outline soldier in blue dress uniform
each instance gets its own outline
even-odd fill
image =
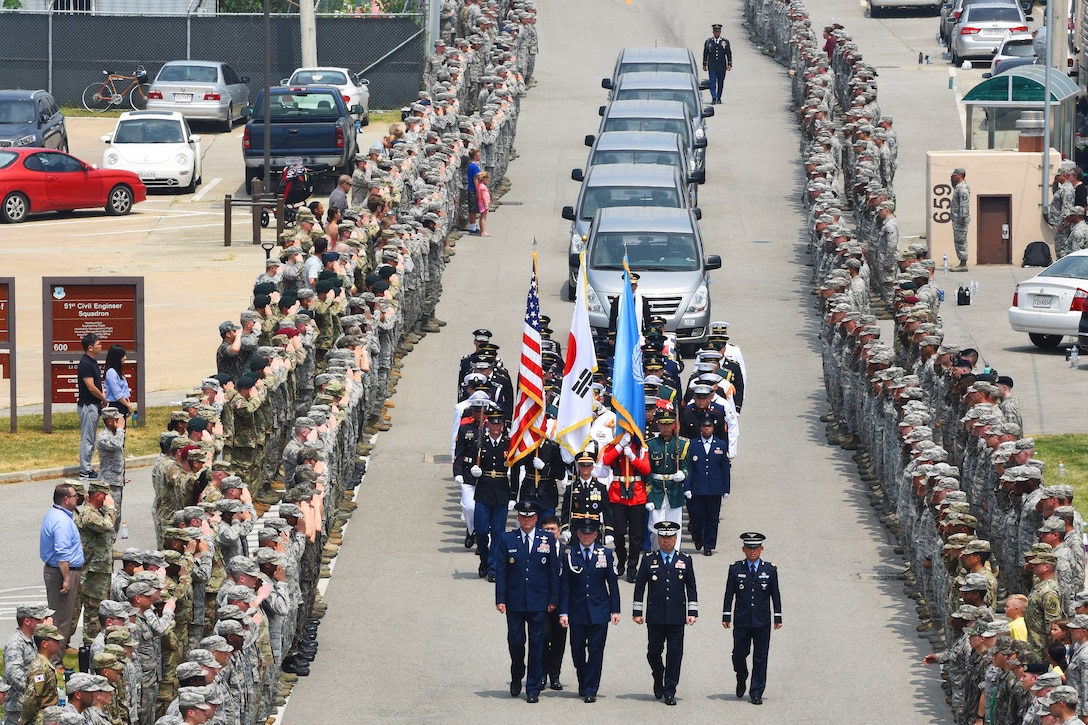
[[[734,645],[732,653],[732,660],[737,679],[736,694],[738,699],[744,696],[749,673],[747,663],[749,651],[754,651],[749,695],[752,703],[760,706],[765,688],[773,604],[773,629],[782,627],[782,611],[777,569],[769,562],[762,560],[764,535],[756,532],[744,532],[741,536],[745,558],[730,565],[728,573],[723,608],[723,627],[733,629]]]
[[[713,104],[720,104],[726,74],[732,67],[732,55],[729,40],[721,37],[722,24],[712,24],[712,36],[704,42],[702,66],[703,70],[708,72],[710,83],[710,90]]]
[[[571,653],[578,677],[579,694],[587,704],[595,702],[600,682],[608,624],[618,625],[620,617],[620,600],[615,559],[612,550],[598,544],[599,523],[584,517],[574,525],[578,544],[566,547],[560,566],[562,570],[560,578],[560,623],[569,628]]]
[[[685,496],[688,500],[689,529],[695,549],[702,549],[705,556],[711,556],[716,546],[722,500],[730,494],[731,485],[730,474],[731,467],[728,440],[714,435],[716,419],[707,411],[698,420],[700,433],[689,442],[687,464],[688,474],[683,483]]]
[[[676,705],[675,695],[682,663],[685,625],[694,625],[698,616],[698,600],[692,558],[676,549],[677,535],[681,525],[667,520],[656,523],[655,527],[660,549],[643,558],[635,583],[633,610],[633,618],[636,625],[646,623],[648,630],[647,660],[651,667],[654,694],[657,699],[664,699],[666,705]],[[667,652],[663,662],[662,655],[667,644]]]
[[[548,613],[557,609],[559,598],[559,564],[556,539],[551,534],[537,527],[539,507],[534,501],[523,501],[516,507],[518,527],[503,534],[496,543],[496,609],[507,616],[508,646],[511,659],[511,674],[510,693],[514,698],[520,694],[524,677],[528,703],[537,703],[544,681],[544,641]],[[526,642],[528,638],[528,659],[526,663]]]

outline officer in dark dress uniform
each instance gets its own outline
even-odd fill
[[[705,556],[711,556],[716,546],[722,500],[730,494],[731,484],[730,476],[731,464],[728,455],[728,440],[714,436],[715,419],[705,412],[699,420],[699,434],[689,442],[687,464],[688,474],[684,482],[684,494],[687,499],[689,526],[693,544],[696,550],[702,549]]]
[[[587,703],[595,702],[600,683],[608,624],[618,625],[620,617],[620,600],[615,559],[611,550],[597,543],[599,527],[595,520],[582,518],[574,526],[578,541],[566,548],[561,562],[560,591],[560,623],[569,628],[571,655],[577,672],[579,696]]]
[[[562,458],[560,446],[554,441],[545,438],[533,454],[524,456],[515,463],[511,470],[512,482],[517,486],[519,481],[517,501],[532,500],[540,505],[542,516],[552,515],[557,511],[559,498],[558,482],[566,476],[567,467]]]
[[[490,341],[492,334],[489,330],[481,328],[473,331],[473,341],[475,349],[472,353],[463,356],[460,360],[457,382],[458,390],[460,392],[464,378],[468,373],[472,372],[472,367],[478,353],[481,345]]]
[[[744,697],[748,675],[747,659],[750,649],[753,649],[753,662],[749,692],[751,702],[760,706],[765,687],[773,608],[773,629],[782,627],[781,599],[776,567],[761,558],[765,536],[756,532],[741,533],[745,558],[732,564],[728,571],[723,610],[723,628],[733,628],[734,645],[732,653],[732,660],[737,679],[736,698]]]
[[[721,37],[722,24],[712,24],[712,36],[704,42],[702,67],[709,75],[712,103],[720,105],[726,73],[732,66],[732,55],[729,40]]]
[[[594,520],[603,532],[607,543],[612,531],[607,512],[610,507],[607,486],[591,475],[597,459],[588,451],[584,451],[576,457],[577,475],[564,493],[564,503],[561,519],[563,529],[568,533],[563,540],[569,540],[571,527],[580,519],[587,518]]]
[[[477,553],[480,558],[479,576],[494,581],[496,556],[490,551],[490,546],[497,541],[504,529],[510,502],[514,500],[506,459],[510,441],[506,431],[505,418],[501,412],[493,411],[488,414],[487,430],[477,441],[477,446],[466,445],[459,451],[454,466],[455,475],[461,475],[464,481],[475,486],[475,502],[474,517]]]
[[[714,416],[714,436],[725,439],[727,435],[725,412],[725,408],[713,400],[714,388],[707,384],[698,384],[691,388],[694,399],[682,407],[679,417],[680,435],[692,441],[699,436],[699,424],[701,419],[707,415]]]
[[[561,625],[559,608],[548,613],[548,624],[546,630],[544,642],[544,669],[546,681],[550,679],[550,689],[560,691],[564,689],[560,679],[561,671],[566,650],[567,638],[567,628]],[[558,543],[557,555],[560,561],[560,590],[562,590],[563,562],[566,555],[566,546],[560,542],[560,524],[558,516],[553,515],[547,516],[541,515],[538,520],[538,525],[544,530],[552,534]]]
[[[671,521],[661,521],[654,526],[661,549],[643,557],[635,583],[633,609],[633,620],[637,624],[647,623],[648,633],[647,660],[651,667],[654,694],[657,699],[664,699],[666,705],[676,705],[675,695],[679,680],[683,653],[684,625],[694,625],[698,616],[698,599],[692,557],[677,550],[676,545],[680,525]],[[662,654],[667,644],[667,651],[663,663]]]
[[[507,616],[508,646],[511,659],[510,694],[514,697],[520,694],[524,677],[528,703],[537,703],[544,681],[544,639],[548,613],[557,609],[559,598],[559,564],[556,541],[551,534],[538,528],[538,506],[530,500],[517,505],[518,527],[501,535],[496,542],[496,609]],[[528,659],[526,663],[526,642],[528,638]]]

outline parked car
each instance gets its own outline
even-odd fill
[[[598,209],[613,207],[689,208],[689,198],[686,187],[687,180],[674,167],[627,164],[610,164],[591,167],[586,174],[574,206],[565,206],[562,211],[563,218],[571,221],[569,253],[573,255],[584,250],[592,219]],[[576,261],[569,270],[568,291],[570,299],[575,299],[573,294],[579,265]],[[696,206],[693,212],[700,218],[701,213]]]
[[[629,72],[679,72],[688,73],[698,80],[700,90],[709,89],[709,80],[705,78],[699,80],[700,66],[691,50],[687,48],[673,47],[632,47],[621,50],[617,57],[612,77],[601,80],[603,88],[611,88],[618,81],[620,76]]]
[[[675,168],[687,182],[691,207],[698,205],[698,187],[705,179],[705,173],[696,169],[695,161],[680,135],[664,132],[618,131],[603,133],[596,137],[586,162],[585,169],[572,169],[572,179],[581,182],[589,169],[597,165],[634,164],[665,165]]]
[[[705,118],[713,116],[716,110],[711,105],[703,106],[700,92],[696,79],[689,74],[683,73],[641,72],[624,73],[612,89],[609,100],[677,101],[685,104],[692,119],[693,127],[697,138],[706,138]]]
[[[316,67],[295,69],[290,78],[281,80],[281,85],[294,86],[312,85],[335,86],[341,93],[344,101],[349,107],[359,106],[364,110],[356,118],[364,126],[369,125],[369,102],[370,98],[369,83],[367,79],[361,78],[346,68]]]
[[[177,112],[131,111],[122,114],[113,133],[102,136],[101,141],[109,146],[103,153],[103,168],[124,169],[136,173],[147,187],[183,188],[187,192],[193,192],[202,179],[201,137],[192,133],[183,115]]]
[[[1034,345],[1041,348],[1053,348],[1058,346],[1065,336],[1077,336],[1082,313],[1088,310],[1088,249],[1072,253],[1058,260],[1034,277],[1019,283],[1016,287],[1008,314],[1010,325],[1014,331],[1029,333],[1029,338]]]
[[[31,214],[48,211],[70,211],[75,209],[101,207],[110,215],[124,215],[129,213],[133,205],[146,199],[146,188],[135,173],[122,170],[102,170],[62,151],[33,148],[0,148],[0,221],[11,223],[23,222]]]
[[[178,111],[189,120],[218,121],[229,131],[236,119],[241,117],[241,109],[248,105],[249,94],[248,77],[239,75],[226,63],[214,61],[170,61],[162,67],[149,88],[146,111]]]
[[[993,4],[1018,4],[1018,0],[948,0],[941,8],[941,14],[939,34],[941,42],[950,48],[951,42],[952,29],[962,13],[964,8],[976,3]],[[1030,12],[1030,6],[1022,7],[1025,16]]]
[[[925,8],[936,14],[940,12],[942,6],[943,0],[869,0],[870,6],[870,17],[875,18],[879,17],[887,8]]]
[[[0,90],[0,148],[32,146],[57,149],[64,151],[68,151],[68,136],[64,117],[52,95],[43,90],[20,90]]]
[[[952,30],[950,50],[952,64],[957,67],[962,60],[989,59],[994,55],[996,45],[1007,34],[1028,32],[1027,21],[1019,5],[999,4],[987,3],[970,5],[965,8]]]
[[[1000,74],[1006,69],[1002,66],[1014,60],[1016,64],[1009,67],[1021,64],[1032,64],[1037,56],[1033,45],[1034,37],[1029,33],[1014,33],[1006,36],[995,48],[995,52],[990,70],[991,76]]]
[[[666,321],[666,330],[675,334],[676,341],[690,352],[697,344],[706,341],[711,318],[710,271],[722,267],[719,255],[704,256],[704,248],[694,211],[685,209],[638,208],[601,208],[593,217],[586,255],[587,301],[591,326],[603,335],[607,328],[612,305],[622,290],[623,258],[626,253],[630,270],[640,275],[638,292],[648,303],[651,314],[662,316]],[[570,263],[578,264],[579,256],[572,253]]]
[[[700,136],[695,133],[695,126],[685,104],[675,101],[616,100],[598,109],[602,119],[598,133],[613,131],[657,131],[673,133],[681,135],[696,161],[696,169],[705,170],[705,149],[708,143],[705,135]],[[586,145],[591,146],[595,137],[589,134],[586,138]]]

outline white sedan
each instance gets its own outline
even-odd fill
[[[289,78],[281,80],[281,85],[295,86],[310,85],[319,85],[336,87],[340,92],[347,108],[357,105],[363,107],[363,113],[357,118],[363,127],[369,124],[369,81],[365,79],[359,79],[357,75],[346,68],[323,67],[297,68]]]
[[[184,116],[178,112],[150,111],[132,111],[121,114],[114,133],[100,137],[108,146],[103,155],[103,168],[128,170],[138,174],[146,187],[181,188],[191,193],[201,181],[202,166],[200,136],[192,134]]]
[[[1081,250],[1070,254],[1058,260],[1034,277],[1019,283],[1014,293],[1012,304],[1008,312],[1010,324],[1013,330],[1028,333],[1032,343],[1041,348],[1053,348],[1058,346],[1065,336],[1077,336],[1082,312],[1088,309],[1088,250]]]

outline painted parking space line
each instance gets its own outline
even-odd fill
[[[205,184],[203,184],[201,190],[188,200],[189,203],[201,201],[209,191],[222,181],[221,177],[216,177]]]

